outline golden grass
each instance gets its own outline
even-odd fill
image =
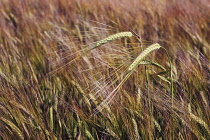
[[[125,0],[120,3],[118,1],[96,0],[29,0],[1,0],[0,5],[0,117],[0,140],[7,139],[115,139],[171,139],[175,138],[187,140],[202,139],[210,139],[209,128],[210,124],[209,101],[210,84],[209,79],[210,28],[209,1],[205,0],[196,1],[186,0],[175,0],[171,2],[166,1],[138,0],[133,1]],[[146,47],[156,42],[163,48],[159,49],[158,45],[154,48]],[[192,109],[188,109],[188,104],[192,105]]]

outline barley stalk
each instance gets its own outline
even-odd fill
[[[161,47],[158,43],[154,43],[156,44],[151,45],[142,52],[134,61],[128,68],[129,71],[131,71],[135,69],[146,56],[151,52],[160,48]]]
[[[149,61],[150,60],[143,60],[138,64],[141,65],[152,65],[157,67],[165,71],[167,70],[163,67],[163,66],[158,63]]]

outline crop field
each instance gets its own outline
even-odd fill
[[[210,140],[210,135],[210,4],[210,0],[97,0],[0,0],[0,140],[117,140]]]

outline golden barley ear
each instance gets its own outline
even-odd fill
[[[129,71],[131,71],[135,69],[147,55],[153,51],[158,49],[162,47],[157,43],[151,45],[143,51],[134,61],[128,68]]]
[[[207,123],[201,118],[200,118],[192,113],[191,109],[191,105],[189,103],[188,105],[188,111],[191,119],[192,119],[205,128],[209,135],[210,133],[210,129]]]
[[[1,116],[0,121],[2,121],[3,122],[10,127],[13,131],[14,132],[18,135],[21,140],[25,139],[24,138],[24,137],[21,131],[15,124],[8,120],[2,117]]]

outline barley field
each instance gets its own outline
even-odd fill
[[[0,140],[106,140],[210,140],[210,134],[210,13],[210,0],[168,0],[57,0],[0,0]]]

